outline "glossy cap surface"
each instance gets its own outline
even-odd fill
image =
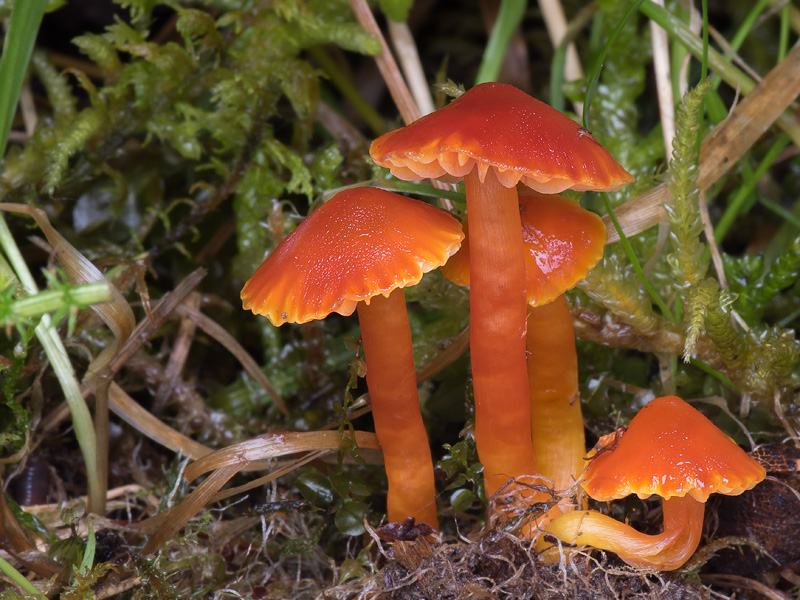
[[[654,494],[665,497],[689,495],[704,503],[712,493],[737,495],[753,487],[766,476],[765,470],[701,413],[675,395],[655,399],[643,407],[633,419],[624,433],[604,435],[589,457],[589,464],[584,474],[582,486],[592,498],[602,501],[618,499],[633,493],[645,499]]]
[[[389,132],[373,141],[369,152],[375,163],[389,168],[396,177],[406,180],[444,177],[461,178],[477,167],[482,182],[489,167],[493,168],[503,186],[511,187],[522,181],[526,186],[543,193],[557,193],[566,189],[583,190],[616,190],[634,179],[589,132],[567,116],[512,86],[500,83],[484,83],[469,90],[440,110],[425,116],[406,127]]]
[[[526,268],[526,291],[528,302],[535,306],[548,303],[576,285],[594,266],[602,258],[606,237],[606,229],[599,216],[582,208],[578,202],[560,196],[543,194],[529,190],[520,190],[519,199]],[[442,274],[458,285],[469,285],[469,239],[468,228],[465,222],[464,229],[466,236],[459,251],[442,267]]]
[[[334,311],[345,316],[352,314],[357,304],[379,294],[386,296],[393,290],[418,283],[423,274],[440,266],[457,250],[464,236],[459,222],[444,211],[422,202],[377,189],[362,187],[343,191],[315,210],[278,245],[246,283],[241,293],[244,308],[267,317],[274,324],[301,323],[324,318]]]

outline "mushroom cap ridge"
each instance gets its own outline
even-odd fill
[[[500,83],[485,83],[471,89],[443,108],[420,119],[403,128],[388,132],[371,142],[370,155],[377,164],[387,167],[400,179],[411,180],[449,176],[456,179],[462,178],[477,165],[482,182],[488,169],[494,168],[501,183],[509,188],[520,182],[542,193],[557,193],[566,189],[583,190],[616,190],[634,179],[589,132],[567,116],[512,86]]]
[[[602,501],[618,499],[633,493],[645,499],[653,494],[667,498],[675,496],[682,497],[688,494],[700,502],[705,502],[712,493],[737,495],[753,487],[766,476],[765,470],[701,413],[675,395],[655,399],[643,407],[631,421],[627,429],[620,436],[614,433],[604,436],[589,456],[589,465],[584,473],[582,486],[592,498]]]
[[[424,273],[441,266],[458,248],[463,238],[460,223],[446,212],[422,202],[378,189],[362,187],[342,191],[314,211],[277,246],[246,283],[241,293],[243,308],[267,317],[276,326],[285,323],[301,323],[324,318],[334,311],[345,316],[352,314],[357,304],[379,294],[387,296],[395,289],[418,283]]]

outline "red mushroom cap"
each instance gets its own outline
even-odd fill
[[[286,323],[301,323],[324,318],[334,311],[345,316],[352,314],[357,304],[379,294],[388,296],[392,290],[419,283],[423,274],[440,266],[457,250],[464,236],[460,224],[446,212],[422,202],[377,189],[363,187],[343,191],[311,213],[265,260],[245,285],[241,293],[243,308],[265,316],[275,325]]]
[[[602,257],[607,236],[605,226],[599,216],[582,208],[578,202],[561,196],[544,194],[522,188],[519,193],[520,211],[526,268],[526,290],[528,302],[535,306],[548,303],[583,279]],[[465,239],[459,250],[442,268],[442,274],[458,285],[469,285],[469,236],[466,220],[464,224]]]
[[[590,455],[582,486],[592,498],[602,501],[618,499],[633,493],[644,499],[654,494],[667,498],[675,496],[682,497],[688,494],[700,502],[706,502],[711,493],[737,495],[753,487],[766,476],[765,470],[702,414],[678,397],[669,396],[655,399],[643,407],[622,434],[613,433],[603,437]]]
[[[634,179],[587,130],[558,111],[510,85],[499,83],[485,83],[471,89],[443,108],[422,118],[403,128],[389,132],[373,141],[369,152],[375,163],[389,168],[396,177],[407,180],[443,177],[462,178],[477,165],[482,182],[489,167],[494,168],[501,183],[508,188],[520,182],[542,193],[557,193],[566,189],[583,190],[616,190]]]

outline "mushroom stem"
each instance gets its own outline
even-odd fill
[[[377,295],[367,302],[360,302],[357,307],[367,367],[367,379],[376,433],[382,449],[388,481],[387,513],[390,522],[399,522],[410,516],[438,529],[433,468],[430,447],[420,411],[410,330],[403,289],[396,289],[387,297]]]
[[[595,511],[575,511],[559,516],[548,524],[545,529],[565,542],[587,545],[613,552],[629,565],[644,569],[673,570],[683,565],[695,551],[701,538],[705,504],[688,496],[663,499],[663,532],[655,535],[644,534],[621,522]]]
[[[527,363],[530,386],[531,428],[533,450],[540,473],[553,481],[556,490],[564,490],[576,481],[584,469],[585,445],[584,429],[578,387],[578,366],[571,315],[566,299],[563,294],[550,303],[529,308],[527,323]]]
[[[478,455],[484,466],[484,478],[487,496],[491,496],[510,479],[538,473],[530,441],[530,403],[528,397],[528,379],[525,358],[525,324],[527,305],[525,291],[525,268],[518,198],[515,187],[507,188],[500,183],[493,168],[488,168],[482,183],[478,165],[464,177],[471,232],[470,255],[470,343],[475,403],[475,432]]]

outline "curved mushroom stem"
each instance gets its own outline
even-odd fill
[[[705,504],[688,496],[663,499],[663,533],[650,536],[637,531],[631,527],[596,511],[575,511],[559,516],[544,528],[565,542],[592,546],[613,552],[629,565],[643,569],[674,570],[683,565],[695,551],[701,538]]]
[[[528,381],[525,357],[525,325],[527,306],[525,291],[525,268],[517,189],[504,187],[498,180],[493,169],[489,168],[482,183],[476,166],[464,179],[470,223],[470,344],[475,402],[475,432],[478,455],[484,466],[484,478],[487,496],[491,496],[512,477],[519,479],[538,472],[530,441],[530,403],[528,397]]]
[[[552,480],[557,490],[564,490],[574,483],[583,471],[586,452],[584,430],[578,387],[578,364],[571,316],[565,296],[561,295],[549,304],[529,308],[527,323],[527,364],[530,386],[531,422],[532,443],[535,457],[541,474]]]
[[[395,289],[388,298],[379,295],[372,298],[369,304],[361,301],[357,306],[367,369],[367,381],[377,436],[382,448],[388,481],[387,513],[390,522],[399,522],[410,516],[438,529],[433,467],[429,444],[420,411],[413,356],[411,333],[402,289]]]

